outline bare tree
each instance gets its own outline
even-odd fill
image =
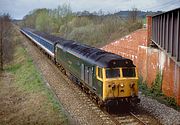
[[[10,55],[13,55],[9,53],[11,52],[12,51],[12,47],[9,46],[13,46],[9,44],[11,44],[11,30],[12,26],[10,16],[7,14],[3,14],[5,15],[0,15],[0,70],[3,71],[4,62],[5,62],[10,59]]]
[[[137,21],[138,17],[138,9],[136,8],[132,8],[131,12],[130,10],[129,12],[129,16],[128,14],[129,21],[134,23],[135,22]]]

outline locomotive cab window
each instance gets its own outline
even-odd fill
[[[122,69],[123,77],[136,77],[136,73],[135,68],[124,68]]]
[[[106,78],[119,78],[120,76],[120,70],[118,69],[106,69]]]

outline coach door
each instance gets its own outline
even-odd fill
[[[84,80],[85,74],[84,65],[85,64],[81,64],[81,80],[85,81]]]
[[[91,87],[92,85],[92,78],[93,74],[92,76],[93,72],[91,67],[88,67],[89,74],[88,77],[89,75],[88,81],[88,83]]]
[[[85,81],[85,83],[90,85],[91,87],[92,85],[92,75],[93,71],[92,71],[91,67],[86,66],[85,67],[83,63],[81,66],[81,79]]]

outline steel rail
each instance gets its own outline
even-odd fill
[[[148,125],[145,123],[137,117],[134,113],[130,112],[129,112],[139,123],[143,125]]]

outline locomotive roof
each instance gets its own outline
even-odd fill
[[[61,47],[62,48],[66,51],[70,52],[72,54],[85,60],[89,62],[97,65],[101,67],[111,68],[116,67],[135,67],[132,60],[128,59],[118,55],[108,52],[105,51],[94,47],[91,47],[87,45],[81,44],[77,42],[71,40],[67,40],[59,43]]]
[[[43,32],[39,32],[35,30],[28,28],[24,28],[22,29],[28,31],[32,32],[37,35],[46,39],[52,43],[53,44],[58,43],[63,49],[63,50],[67,51],[76,56],[81,58],[82,59],[87,61],[100,67],[112,68],[113,67],[135,67],[132,60],[128,59],[118,55],[93,47],[70,40],[66,40],[60,37],[54,36]]]

